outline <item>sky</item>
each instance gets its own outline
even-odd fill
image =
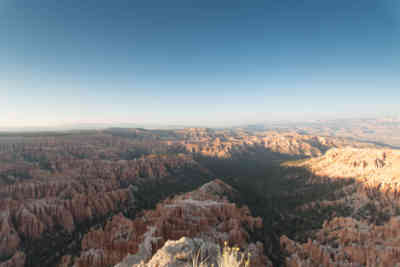
[[[300,120],[394,114],[400,114],[400,0],[255,0],[249,1],[229,0],[110,1],[106,0],[66,1],[42,0],[0,0],[0,127],[49,126],[77,123],[135,123],[219,125],[275,120]]]

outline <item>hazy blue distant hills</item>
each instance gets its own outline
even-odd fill
[[[51,126],[24,127],[0,127],[0,132],[27,132],[50,131],[60,131],[83,130],[99,130],[111,128],[133,128],[154,129],[178,129],[183,128],[186,126],[178,125],[173,125],[151,124],[146,124],[124,123],[120,123],[116,124],[112,123],[86,123],[84,124],[70,124]]]
[[[264,123],[247,125],[241,128],[252,131],[264,131],[268,130],[285,131],[294,131],[300,134],[307,134],[323,136],[344,137],[364,141],[372,142],[389,145],[395,148],[400,148],[400,121],[399,117],[393,116],[392,117],[372,118],[339,119],[327,120],[320,120],[305,122],[280,122]]]
[[[400,118],[395,116],[390,117],[374,118],[356,118],[323,120],[305,121],[286,121],[264,122],[248,124],[232,127],[210,127],[214,129],[222,129],[243,130],[251,132],[274,131],[282,132],[293,131],[302,134],[306,134],[322,136],[343,137],[361,141],[366,141],[381,144],[389,145],[395,148],[400,148]],[[10,133],[65,132],[70,132],[93,130],[104,130],[115,133],[124,134],[132,134],[132,129],[136,129],[144,131],[149,130],[167,130],[200,127],[206,127],[205,125],[161,124],[117,123],[80,123],[75,124],[69,124],[54,126],[32,127],[0,127],[0,133]]]

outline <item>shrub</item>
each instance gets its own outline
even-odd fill
[[[232,247],[228,246],[227,242],[225,242],[224,248],[220,251],[216,260],[215,259],[216,264],[210,262],[208,258],[202,258],[201,251],[200,249],[193,258],[191,267],[250,267],[250,254],[246,254],[240,251],[239,247]]]

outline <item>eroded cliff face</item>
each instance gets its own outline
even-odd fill
[[[78,226],[86,223],[89,224],[97,219],[104,218],[107,214],[120,211],[129,206],[134,205],[134,200],[133,191],[129,188],[106,192],[93,192],[90,194],[80,194],[76,195],[70,200],[51,199],[47,198],[34,200],[14,201],[5,201],[1,206],[5,210],[2,214],[0,224],[0,231],[1,235],[0,246],[1,259],[5,259],[14,255],[21,249],[28,250],[37,248],[41,240],[47,239],[56,242],[63,242],[63,240],[58,240],[60,233],[69,237],[76,231]],[[19,255],[18,262],[24,261]],[[12,262],[8,264],[12,267]]]
[[[80,242],[78,233],[94,225],[102,224],[107,217],[119,212],[135,209],[135,194],[139,187],[152,181],[163,183],[165,177],[184,183],[182,174],[189,170],[200,175],[206,175],[208,172],[189,157],[184,155],[170,156],[151,156],[137,160],[113,162],[109,161],[99,162],[89,164],[86,160],[71,163],[69,172],[55,172],[51,179],[43,176],[7,185],[2,185],[0,189],[0,264],[8,264],[5,266],[21,265],[34,266],[39,260],[44,267],[45,264],[52,265],[54,260],[62,255],[61,253],[73,243]],[[80,248],[75,243],[74,247]],[[21,256],[21,250],[25,256]]]
[[[297,243],[289,239],[285,236],[281,237],[281,243],[282,247],[288,254],[286,261],[287,266],[336,266],[365,266],[369,267],[376,266],[397,266],[400,262],[400,217],[394,217],[388,222],[381,226],[372,225],[365,222],[358,221],[351,218],[345,218],[339,217],[325,223],[322,229],[316,233],[315,238],[303,244]]]
[[[201,187],[195,191],[168,199],[157,205],[156,209],[143,212],[134,220],[130,220],[119,214],[112,218],[103,229],[93,229],[82,240],[82,252],[79,258],[74,259],[75,265],[80,267],[89,266],[108,266],[112,264],[116,264],[129,254],[128,262],[138,264],[142,261],[146,262],[159,249],[169,240],[177,240],[183,237],[200,238],[217,244],[221,244],[226,241],[239,246],[244,249],[251,249],[253,253],[252,260],[255,266],[265,266],[271,262],[264,256],[262,243],[251,244],[252,236],[262,229],[262,219],[252,217],[247,207],[238,208],[235,204],[229,203],[228,198],[235,197],[236,192],[229,186],[218,179]]]
[[[382,184],[382,186],[391,185],[395,185],[400,178],[400,150],[384,149],[362,149],[350,147],[338,149],[334,148],[329,150],[326,154],[321,157],[313,158],[297,165],[308,167],[314,174],[321,176],[328,176],[332,178],[353,178],[361,182],[371,185]]]
[[[351,209],[354,217],[358,219],[365,219],[379,223],[381,221],[389,218],[394,215],[398,214],[400,206],[400,151],[388,149],[366,149],[345,148],[341,149],[331,149],[323,156],[309,159],[303,162],[297,163],[289,163],[289,165],[308,168],[314,176],[325,177],[331,181],[336,181],[349,179],[353,179],[355,183],[348,186],[339,192],[342,197],[337,200],[320,202],[312,202],[305,205],[310,208],[316,205],[314,204],[329,206],[340,204],[346,206]],[[383,218],[376,218],[380,216]]]
[[[213,157],[227,158],[238,155],[253,153],[255,149],[260,149],[289,156],[308,157],[320,156],[329,149],[334,147],[338,148],[350,145],[354,147],[374,147],[374,145],[352,141],[341,138],[313,136],[311,135],[301,135],[294,132],[289,132],[281,133],[270,131],[254,134],[244,131],[214,131],[209,129],[197,128],[190,128],[182,130],[176,132],[180,135],[180,139],[167,141],[167,144],[178,144],[184,146],[187,151]]]
[[[286,266],[397,266],[400,262],[400,252],[399,229],[400,224],[399,213],[400,151],[385,149],[364,149],[347,148],[343,149],[331,149],[322,157],[314,158],[301,162],[289,163],[293,166],[307,167],[315,176],[325,177],[331,181],[351,178],[356,182],[337,191],[338,198],[334,200],[314,201],[301,207],[302,210],[339,206],[350,211],[348,217],[336,217],[324,223],[322,229],[312,234],[307,243],[295,242],[285,236],[281,237],[281,245],[286,254]]]
[[[210,179],[211,172],[198,163],[202,159],[211,157],[218,164],[223,161],[241,164],[243,159],[257,159],[262,163],[270,157],[258,157],[264,152],[282,155],[300,157],[320,155],[331,147],[342,147],[348,144],[360,147],[373,146],[342,139],[283,133],[268,132],[255,134],[243,131],[215,130],[194,128],[174,131],[153,131],[141,129],[121,129],[55,136],[0,140],[0,266],[55,266],[107,266],[122,260],[129,253],[135,259],[148,259],[168,240],[176,240],[184,236],[218,244],[226,240],[245,249],[252,247],[257,251],[263,251],[261,244],[249,244],[262,226],[261,220],[251,216],[247,208],[238,208],[228,200],[235,200],[235,193],[230,187],[218,181],[208,184],[193,192],[168,199],[158,205],[156,209],[137,214],[138,210],[148,208],[161,199],[179,192],[185,192]],[[346,198],[339,196],[344,192],[338,192],[338,200],[326,201],[323,205],[335,205],[341,201],[359,215],[357,219],[373,222],[374,209],[390,215],[395,214],[397,206],[391,204],[398,194],[396,190],[381,191],[388,184],[372,183],[373,186],[348,185]],[[328,177],[341,168],[354,171],[347,176],[353,178],[354,173],[364,174],[369,172],[379,178],[380,172],[387,170],[387,181],[392,181],[390,174],[396,166],[392,161],[393,156],[390,151],[384,154],[377,150],[376,157],[370,161],[356,160],[342,166],[325,165]],[[321,205],[322,201],[315,201],[298,208],[310,209]],[[255,252],[254,262],[267,262],[261,253]],[[313,166],[325,161],[324,156],[314,160]],[[326,159],[342,158],[328,152]],[[232,165],[222,165],[227,168]]]

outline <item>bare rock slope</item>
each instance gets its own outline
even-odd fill
[[[289,163],[288,165],[308,168],[315,175],[328,177],[332,180],[353,178],[355,182],[340,192],[341,198],[337,200],[312,203],[302,208],[314,208],[322,206],[333,206],[339,204],[351,210],[350,217],[337,217],[325,222],[322,228],[311,236],[307,243],[302,244],[291,240],[285,236],[281,236],[281,245],[286,254],[286,266],[396,266],[400,263],[399,220],[400,203],[399,199],[400,173],[400,151],[387,149],[364,149],[347,148],[343,149],[331,149],[323,156],[301,162]]]
[[[245,131],[216,131],[208,129],[198,128],[191,128],[182,130],[176,132],[180,139],[166,141],[167,144],[172,145],[172,144],[184,146],[187,151],[201,154],[207,156],[225,158],[243,154],[254,153],[254,149],[259,149],[290,156],[321,156],[324,152],[333,147],[345,147],[350,145],[354,147],[375,147],[375,145],[364,143],[342,138],[326,137],[311,135],[302,135],[295,132],[286,132],[280,133],[272,131],[253,133]]]
[[[40,176],[0,187],[0,263],[9,266],[34,266],[38,264],[32,260],[40,261],[45,266],[52,265],[51,261],[56,261],[59,254],[53,251],[64,251],[67,246],[72,245],[79,239],[78,232],[83,232],[92,225],[101,224],[105,219],[113,214],[135,208],[135,188],[132,184],[144,184],[151,181],[163,182],[163,179],[178,179],[186,169],[200,174],[208,173],[187,156],[177,156],[150,156],[137,160],[113,162],[109,161],[94,164],[93,162],[88,163],[83,160],[70,164],[69,172],[57,171],[52,172],[53,177]],[[171,178],[165,178],[175,175]]]
[[[75,262],[75,266],[107,266],[121,262],[119,266],[132,266],[150,261],[148,267],[161,256],[152,256],[165,245],[172,245],[167,240],[179,240],[183,237],[199,239],[207,243],[219,245],[225,242],[239,246],[245,251],[252,251],[252,261],[255,266],[268,266],[271,262],[264,256],[263,245],[259,242],[254,243],[251,236],[262,228],[262,219],[252,217],[247,207],[240,208],[228,201],[229,198],[235,197],[236,192],[228,185],[217,179],[204,185],[197,190],[168,199],[157,205],[156,209],[143,212],[134,220],[130,220],[119,214],[112,218],[103,229],[93,229],[82,239],[82,246],[83,250],[80,257],[68,260]],[[157,266],[171,266],[162,264]]]

